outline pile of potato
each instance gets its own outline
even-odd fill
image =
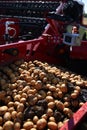
[[[87,82],[86,78],[82,78],[81,75],[78,75],[60,67],[56,67],[53,65],[49,65],[48,63],[44,63],[40,61],[36,60],[27,62],[23,60],[19,60],[6,66],[0,66],[0,130],[59,130],[64,124],[66,122],[72,117],[73,113],[77,111],[84,103],[86,101],[84,101],[80,99],[81,91],[83,88],[87,89]]]

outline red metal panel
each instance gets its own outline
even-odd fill
[[[71,58],[74,59],[87,60],[87,41],[83,41],[81,44],[81,46],[75,46],[71,48],[70,55]]]
[[[78,130],[76,128],[78,124],[80,124],[82,120],[86,115],[87,118],[87,102],[75,113],[74,113],[73,117],[67,122],[66,122],[62,128],[59,130]]]

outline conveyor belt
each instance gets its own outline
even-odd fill
[[[13,15],[17,14],[18,16],[20,15],[24,16],[37,17],[44,17],[44,14],[49,11],[55,11],[59,4],[59,2],[51,1],[28,1],[24,2],[18,1],[20,2],[16,1],[12,1],[10,2],[2,1],[4,2],[0,1],[0,11],[1,9],[0,13],[1,11],[0,15],[3,11],[3,14]]]

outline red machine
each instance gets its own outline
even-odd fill
[[[34,10],[33,13],[30,20],[29,17],[25,17],[25,15],[27,16],[30,10],[25,11],[28,13],[22,12],[23,7],[25,10],[24,3],[26,6],[26,2],[20,2],[19,1],[20,5],[19,7],[18,3],[13,1],[14,5],[14,8],[12,6],[12,2],[10,1],[2,1],[0,5],[1,13],[0,18],[1,16],[0,23],[1,30],[0,33],[0,45],[1,43],[0,50],[0,61],[1,63],[8,62],[9,62],[9,59],[17,59],[22,58],[22,54],[23,54],[23,58],[27,59],[31,57],[31,58],[35,59],[35,57],[37,57],[41,59],[49,61],[52,63],[55,63],[52,61],[59,62],[59,58],[61,60],[62,58],[67,60],[69,58],[76,59],[80,59],[87,60],[86,51],[87,36],[83,38],[83,32],[86,35],[87,26],[83,24],[83,5],[79,4],[79,7],[78,5],[73,5],[78,7],[77,13],[75,13],[75,16],[70,12],[67,11],[69,7],[67,6],[68,4],[65,1],[63,5],[62,3],[59,8],[60,11],[56,13],[52,12],[52,7],[50,7],[51,9],[46,9],[45,12],[43,7],[42,13],[43,11],[42,18],[38,19],[38,15],[41,17],[41,14],[38,13],[39,11],[37,13],[39,14],[34,14]],[[79,27],[79,34],[71,34],[71,29],[74,25]],[[16,11],[21,14],[14,14],[15,11],[13,9],[11,12],[11,8],[15,9],[15,7],[20,10]],[[52,3],[54,3],[54,7],[56,8],[60,4],[56,1]],[[64,16],[62,13],[62,9],[65,4],[67,4],[66,6],[64,12],[63,10]],[[38,23],[37,28],[34,30],[33,26]],[[70,7],[71,9],[72,10],[76,8],[76,7]],[[9,9],[7,13],[7,11],[9,5]],[[42,4],[37,2],[36,2],[38,4]],[[32,48],[31,50],[31,46],[34,46]],[[32,26],[31,22],[32,23],[34,24]],[[30,31],[33,30],[33,33]],[[30,55],[33,53],[33,56]],[[28,24],[29,22],[29,26],[27,26]],[[22,10],[19,12],[17,11]],[[23,53],[20,52],[24,51],[23,52]],[[72,0],[71,3],[72,5]],[[43,57],[45,58],[40,58]],[[33,45],[32,44],[33,41]]]
[[[35,2],[30,3],[30,1],[1,1],[0,4],[0,29],[1,27],[0,34],[0,64],[7,64],[13,61],[20,59],[24,59],[28,61],[37,59],[41,61],[45,61],[52,64],[66,64],[66,61],[70,59],[74,59],[87,60],[87,25],[84,25],[83,20],[83,4],[80,2],[69,0],[64,0],[60,1],[60,3],[56,0],[54,1],[48,1],[48,5],[51,5],[49,9],[49,7],[44,10],[46,6],[47,2],[45,4],[45,1],[41,2],[42,3],[36,1],[37,8],[41,6],[41,4],[44,5],[44,9],[40,8],[42,12],[40,14],[39,10],[36,10],[31,14],[32,9]],[[61,130],[77,130],[78,124],[82,120],[84,120],[85,116],[87,119],[87,102],[80,110],[76,112],[72,119],[61,128]],[[75,25],[78,29],[78,33],[72,33],[72,29]],[[29,10],[29,8],[32,3],[31,10]],[[52,10],[53,8],[51,7],[56,7]],[[79,112],[80,114],[78,118],[78,116]],[[27,3],[27,7],[26,8],[26,3]],[[35,11],[37,11],[36,15]],[[37,17],[40,16],[40,18]],[[11,6],[13,5],[14,7]],[[14,9],[16,8],[17,10]]]

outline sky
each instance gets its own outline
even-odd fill
[[[86,14],[87,12],[87,0],[81,0],[84,4],[84,10]]]

